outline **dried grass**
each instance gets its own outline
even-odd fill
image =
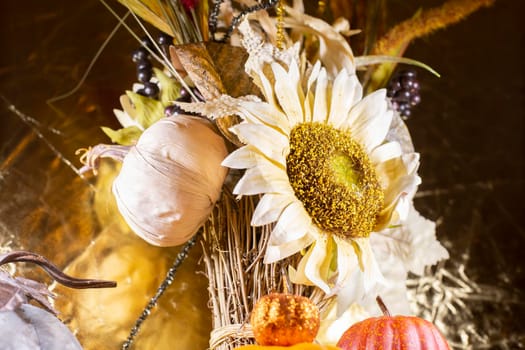
[[[210,345],[210,350],[229,350],[241,345],[253,343],[253,334],[249,323],[249,315],[254,303],[262,296],[271,292],[279,292],[283,290],[284,277],[290,264],[295,265],[299,258],[299,254],[273,264],[264,264],[263,259],[266,246],[272,229],[271,225],[259,227],[251,227],[250,222],[256,203],[257,198],[250,196],[236,200],[228,190],[223,195],[205,228],[202,241],[205,272],[209,280],[210,307],[212,311],[212,319],[213,331],[211,332]],[[317,288],[299,285],[294,285],[288,288],[293,293],[310,297],[317,304],[322,308],[324,303],[324,294]]]

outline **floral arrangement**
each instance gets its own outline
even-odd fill
[[[286,298],[285,304],[299,303],[293,310],[300,321],[315,314],[315,333],[306,340],[327,348],[341,346],[341,338],[352,325],[382,313],[375,300],[379,294],[394,314],[411,315],[407,287],[408,274],[421,276],[426,268],[448,258],[448,252],[435,237],[435,223],[420,216],[412,201],[422,180],[418,175],[419,158],[403,120],[409,116],[411,107],[419,103],[419,86],[413,70],[394,71],[396,64],[414,65],[431,74],[438,74],[423,63],[402,56],[408,44],[415,38],[455,22],[491,1],[450,0],[437,8],[425,11],[383,33],[372,30],[373,22],[365,26],[366,41],[355,42],[371,55],[355,55],[350,45],[357,33],[342,16],[329,23],[326,19],[339,12],[361,20],[365,17],[344,9],[344,1],[310,3],[297,0],[290,4],[282,0],[228,2],[120,0],[142,24],[144,20],[163,33],[156,43],[148,31],[132,58],[137,64],[139,83],[119,99],[123,110],[114,110],[122,129],[102,128],[114,144],[98,145],[79,151],[83,174],[96,173],[104,158],[116,159],[122,163],[111,186],[118,210],[133,232],[149,244],[162,247],[184,245],[173,268],[137,322],[122,348],[129,348],[150,312],[172,281],[177,268],[197,241],[202,247],[213,325],[209,349],[230,349],[254,343],[261,331],[250,319],[257,301],[282,288],[303,299]],[[266,323],[270,308],[259,311]],[[273,345],[297,345],[303,338],[292,343],[267,343]],[[163,67],[152,68],[151,57]],[[280,317],[292,308],[284,308],[276,314]],[[289,327],[278,322],[277,330]]]

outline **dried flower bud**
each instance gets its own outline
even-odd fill
[[[206,220],[219,196],[228,170],[220,165],[227,154],[225,142],[214,130],[212,125],[206,119],[185,115],[179,115],[162,119],[144,131],[137,143],[124,158],[122,168],[113,185],[113,192],[120,212],[133,231],[149,243],[159,246],[173,246],[181,244],[188,240]]]

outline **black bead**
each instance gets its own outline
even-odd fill
[[[399,74],[400,76],[407,77],[415,78],[417,75],[416,71],[411,69],[406,69],[408,70],[402,70]]]
[[[144,90],[145,96],[153,98],[156,98],[159,92],[159,88],[155,83],[147,82],[145,83],[144,84]]]
[[[148,51],[145,48],[141,47],[133,51],[132,56],[132,61],[135,62],[143,61],[148,59],[149,55]]]
[[[151,70],[152,68],[152,64],[149,60],[145,59],[147,60],[143,60],[136,62],[137,64],[137,69],[138,71],[143,70]]]
[[[405,89],[410,89],[413,87],[414,83],[414,81],[412,77],[402,77],[401,80],[401,86]]]
[[[179,94],[179,98],[178,96],[177,101],[182,102],[191,102],[191,96],[185,88],[181,88]]]
[[[410,92],[406,90],[401,90],[397,92],[396,92],[394,96],[394,98],[398,101],[409,101],[411,96]]]
[[[152,77],[152,73],[151,69],[142,69],[137,71],[137,75],[138,81],[142,82],[143,83],[149,82]]]
[[[170,116],[174,116],[182,113],[183,111],[179,106],[173,105],[169,105],[171,106],[167,106],[164,111],[166,117]]]
[[[421,98],[420,95],[416,94],[417,95],[412,95],[410,100],[410,104],[413,106],[414,106],[420,103],[421,102]]]
[[[172,45],[173,43],[173,38],[167,34],[165,33],[161,33],[158,38],[158,44],[161,45]]]

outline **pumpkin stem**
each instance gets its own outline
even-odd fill
[[[380,296],[377,296],[376,299],[376,301],[384,316],[391,317],[391,315],[388,309]]]

